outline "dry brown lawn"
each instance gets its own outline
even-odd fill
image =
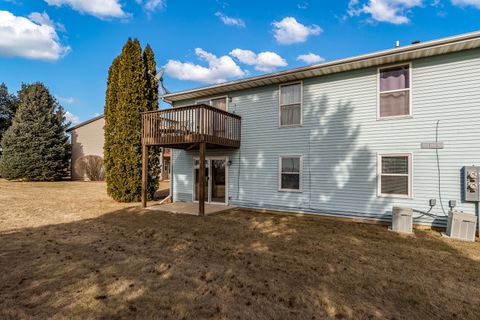
[[[316,319],[331,318],[344,319],[476,319],[480,318],[480,243],[457,242],[442,238],[435,231],[417,231],[415,236],[402,236],[389,232],[383,226],[351,223],[311,216],[264,214],[240,210],[203,218],[142,210],[135,204],[117,204],[107,197],[102,183],[63,182],[59,183],[30,183],[0,181],[0,318],[63,318],[214,319]]]

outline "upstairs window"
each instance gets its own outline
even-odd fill
[[[302,156],[281,156],[279,160],[279,187],[280,191],[301,191],[302,179]]]
[[[379,196],[388,196],[411,197],[411,178],[412,174],[411,161],[411,154],[389,154],[387,155],[379,155],[379,161],[378,165],[379,169]]]
[[[204,104],[209,105],[222,110],[226,111],[227,109],[227,97],[218,97],[220,98],[216,98],[204,100],[200,100],[196,101],[196,104]]]
[[[302,83],[298,82],[299,83],[280,85],[280,114],[279,118],[280,123],[280,127],[298,126],[302,125]]]
[[[379,90],[378,97],[379,111],[378,109],[380,119],[411,116],[411,107],[410,103],[411,97],[411,68],[409,64],[404,65],[384,68],[379,69],[379,81],[378,88]]]

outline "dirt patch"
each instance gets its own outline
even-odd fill
[[[321,319],[325,318],[350,319],[424,319],[431,318],[454,319],[477,319],[480,312],[480,244],[451,241],[432,231],[417,231],[416,236],[402,236],[389,232],[381,226],[342,222],[310,216],[261,214],[239,209],[232,212],[203,218],[142,210],[135,204],[118,204],[106,197],[103,184],[75,182],[47,183],[11,183],[0,180],[0,202],[5,204],[0,213],[0,318],[104,318],[219,319]]]

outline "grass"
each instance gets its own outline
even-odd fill
[[[403,236],[388,232],[384,226],[350,223],[312,216],[263,214],[239,209],[232,212],[202,218],[141,210],[137,204],[118,204],[107,198],[103,183],[62,182],[56,183],[17,183],[0,181],[0,201],[3,205],[0,214],[0,318],[67,318],[254,319],[351,319],[477,319],[480,312],[480,243],[468,243],[443,239],[436,231],[417,231],[415,236]]]

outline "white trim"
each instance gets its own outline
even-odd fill
[[[220,99],[221,98],[225,98],[226,100],[226,110],[224,111],[228,111],[229,103],[229,96],[227,95],[220,95],[222,96],[217,96],[211,97],[204,99],[199,99],[195,100],[195,104],[197,104],[202,101],[209,101],[210,105],[211,107],[212,105],[212,100]]]
[[[404,119],[413,118],[413,106],[412,102],[413,90],[412,91],[413,83],[412,62],[406,62],[404,63],[385,65],[377,68],[377,120],[385,120]],[[405,115],[382,117],[380,115],[380,95],[386,93],[401,92],[404,91],[409,91],[409,113]],[[384,91],[380,92],[380,82],[381,70],[386,69],[404,66],[408,66],[409,70],[409,86],[408,88]]]
[[[207,190],[207,198],[206,203],[213,204],[228,205],[229,201],[229,172],[228,168],[229,156],[210,156],[204,158],[208,163],[208,171],[209,173],[207,179],[208,179]],[[211,201],[211,185],[212,181],[211,176],[212,172],[211,167],[211,160],[225,160],[225,202],[215,202]],[[195,200],[195,187],[196,183],[195,170],[195,161],[200,159],[197,156],[192,157],[193,162],[192,171],[192,179],[193,183],[192,188],[192,202],[197,203],[200,201]]]
[[[303,155],[301,154],[283,154],[278,156],[278,168],[277,172],[278,186],[278,191],[281,192],[294,192],[298,193],[303,192]],[[299,189],[282,189],[281,186],[282,164],[282,158],[299,158],[300,160],[299,177]]]
[[[408,152],[406,153],[377,153],[377,196],[379,197],[392,198],[413,199],[413,153]],[[408,195],[396,194],[385,194],[381,193],[381,187],[382,165],[382,157],[408,157]],[[387,174],[390,176],[405,176],[405,174]]]
[[[278,127],[281,128],[285,128],[302,127],[303,125],[303,81],[301,80],[297,81],[279,84],[278,89]],[[281,107],[284,106],[295,105],[299,103],[284,105],[281,104],[281,87],[286,86],[293,85],[296,84],[300,84],[300,124],[286,125],[281,125]]]

